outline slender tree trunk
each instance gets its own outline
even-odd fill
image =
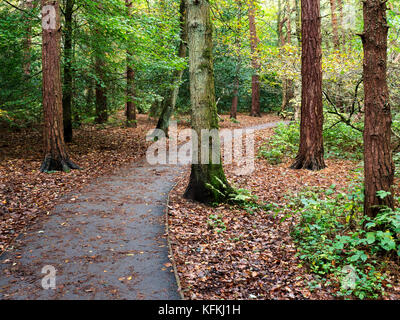
[[[157,126],[157,129],[163,130],[168,137],[168,131],[170,119],[175,108],[177,99],[179,94],[180,86],[184,71],[183,69],[174,72],[173,76],[173,80],[174,84],[170,91],[164,100],[162,104],[162,109]],[[186,25],[187,15],[187,9],[186,0],[181,0],[180,5],[180,42],[179,46],[178,55],[181,58],[186,58],[188,45],[187,43],[188,39],[188,34]]]
[[[133,54],[128,49],[127,54],[127,69],[126,73],[127,77],[127,89],[126,93],[127,97],[126,108],[126,122],[128,127],[137,127],[136,118],[136,107],[134,99],[135,99],[135,73],[133,67],[132,68],[133,62]],[[126,4],[128,16],[131,17],[132,13],[132,8],[133,4],[132,0],[126,0]]]
[[[249,13],[248,13],[250,33],[250,37],[252,57],[252,67],[254,73],[252,77],[252,104],[251,111],[250,115],[254,117],[261,117],[260,100],[260,83],[259,70],[260,72],[259,49],[258,47],[259,43],[259,39],[257,35],[256,23],[255,16],[255,5],[254,0],[248,0]]]
[[[61,77],[60,70],[60,44],[61,38],[59,1],[49,0],[42,0],[42,47],[43,93],[44,123],[44,142],[45,158],[41,167],[41,172],[48,172],[56,170],[61,171],[68,171],[71,169],[78,169],[78,166],[70,161],[67,153],[63,135],[62,95]]]
[[[292,11],[290,5],[290,1],[288,0],[286,2],[286,8],[283,12],[287,12],[287,17],[283,20],[279,30],[280,34],[280,46],[284,46],[287,44],[291,44],[292,40],[291,35],[292,30],[291,27],[291,13]],[[289,107],[290,107],[290,102],[292,98],[293,100],[294,95],[293,80],[288,78],[284,78],[282,84],[282,98],[281,113]],[[286,23],[287,28],[286,39],[285,38],[283,32],[282,33],[283,27],[283,23]]]
[[[361,36],[364,49],[364,61],[363,65],[364,71],[365,113],[364,144],[364,164],[365,188],[364,213],[369,216],[374,217],[378,214],[381,208],[379,206],[384,205],[393,208],[394,204],[392,189],[394,177],[394,166],[392,158],[391,141],[391,111],[387,81],[387,45],[388,27],[386,19],[386,2],[378,0],[367,0],[363,2],[364,30]],[[382,199],[377,196],[377,192],[382,190],[392,193]]]
[[[67,0],[65,10],[64,45],[64,75],[63,98],[63,114],[64,132],[64,136],[65,142],[71,142],[73,137],[72,122],[72,95],[73,77],[72,70],[73,50],[72,43],[73,21],[73,11],[75,0]]]
[[[338,31],[338,24],[336,10],[336,0],[330,0],[331,14],[331,19],[333,35],[333,42],[335,50],[337,50],[337,52],[340,48],[339,36]]]
[[[294,169],[302,169],[319,170],[325,168],[323,138],[322,134],[323,130],[322,80],[322,71],[321,60],[322,56],[321,45],[321,28],[320,5],[319,0],[302,0],[302,95],[301,116],[300,139],[300,145],[298,154],[294,163],[291,167]]]
[[[333,36],[333,43],[334,49],[336,52],[340,52],[341,47],[340,43],[338,27],[337,8],[336,6],[337,2],[335,1],[342,1],[340,0],[330,0],[331,14],[331,20]],[[342,97],[342,92],[341,88],[342,86],[342,82],[339,78],[339,80],[336,86],[336,90],[337,92],[335,101],[336,107],[336,108],[342,112],[344,112],[344,103]]]
[[[24,74],[28,77],[30,76],[31,72],[31,58],[32,36],[32,28],[31,26],[32,20],[30,16],[27,20],[26,37],[25,35],[23,46],[24,48],[23,65]],[[23,2],[24,9],[25,8],[29,13],[35,8],[35,4],[34,0],[27,0]]]
[[[239,98],[240,81],[241,59],[241,44],[240,33],[241,29],[242,11],[242,4],[241,0],[237,0],[238,10],[238,28],[235,40],[236,48],[237,48],[236,67],[234,83],[233,95],[230,114],[230,118],[233,119],[237,119],[237,114]]]
[[[104,66],[105,64],[100,52],[98,52],[96,57],[95,66],[95,71],[97,75],[98,79],[96,83],[95,92],[96,100],[96,117],[95,122],[98,124],[102,124],[108,121],[107,99],[106,92],[106,88],[104,78]]]
[[[135,73],[132,67],[128,66],[132,63],[131,55],[128,51],[128,55],[127,60],[128,60],[127,75],[127,92],[126,113],[126,117],[127,127],[137,127],[136,116],[136,105],[134,101],[135,97]]]
[[[233,92],[233,96],[230,114],[230,118],[233,119],[237,119],[237,114],[239,97],[240,79],[239,80],[240,66],[240,62],[237,63],[235,78],[234,88]]]
[[[280,0],[278,0],[278,4],[277,21],[277,45],[279,48],[282,44],[282,25],[283,27],[282,20],[282,1]]]
[[[86,102],[86,112],[91,115],[92,113],[93,115],[93,109],[95,93],[94,92],[94,83],[93,79],[90,78],[87,83]]]
[[[338,13],[338,19],[339,29],[341,32],[341,37],[342,37],[341,41],[339,40],[340,43],[344,50],[346,43],[346,32],[343,25],[343,19],[344,15],[343,10],[343,0],[337,0]]]
[[[286,41],[288,44],[292,44],[292,32],[291,15],[292,9],[291,11],[290,4],[290,0],[288,0],[288,9],[289,9],[287,25],[287,36]],[[286,107],[291,107],[291,101],[294,97],[294,91],[293,80],[291,79],[287,79],[287,103]]]
[[[210,130],[214,129],[218,130],[218,119],[215,98],[212,51],[213,47],[212,38],[212,27],[210,15],[210,5],[208,0],[188,0],[188,34],[189,56],[190,89],[192,109],[192,128],[196,132],[198,139],[198,143],[193,138],[193,163],[191,169],[191,174],[189,184],[183,197],[205,203],[225,201],[232,192],[224,173],[221,161],[219,135],[217,134],[213,142],[214,150],[218,154],[213,154],[212,143],[208,138],[203,141],[202,130]],[[201,153],[208,151],[208,155]],[[219,158],[216,164],[215,157]],[[205,157],[208,163],[204,163]]]
[[[296,29],[296,35],[299,47],[300,46],[301,46],[301,25],[301,19],[300,6],[299,4],[300,0],[295,0],[295,5],[296,21],[296,25],[295,23]]]

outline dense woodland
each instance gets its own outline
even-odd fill
[[[196,233],[186,221],[183,207],[206,216],[200,229],[213,235],[215,242],[241,242],[228,225],[231,215],[245,213],[254,216],[254,226],[267,225],[266,214],[275,219],[273,231],[287,234],[296,248],[291,265],[300,265],[304,273],[314,275],[308,284],[290,298],[398,298],[398,266],[400,254],[400,212],[398,208],[398,167],[400,163],[400,1],[306,0],[28,0],[19,1],[5,0],[0,3],[0,162],[1,168],[0,187],[1,251],[6,249],[17,235],[51,207],[56,199],[48,194],[56,191],[61,196],[103,173],[103,168],[127,163],[140,157],[146,147],[144,140],[146,130],[158,128],[168,134],[169,120],[177,120],[180,128],[192,127],[199,135],[202,129],[234,128],[282,120],[288,121],[257,135],[257,171],[251,179],[261,179],[265,190],[252,189],[248,181],[231,175],[231,167],[218,163],[194,164],[173,195],[172,237],[177,244],[175,251],[179,272],[189,293],[188,298],[277,298],[270,291],[258,288],[255,284],[264,280],[262,268],[247,262],[250,283],[237,282],[237,290],[211,274],[195,277],[181,256],[194,240],[183,235]],[[275,176],[284,169],[289,176],[271,197],[268,193],[275,189]],[[43,188],[44,204],[38,206],[33,200]],[[245,220],[238,228],[248,232],[252,227]],[[353,275],[355,286],[349,285],[346,270]],[[193,278],[203,279],[201,286],[192,282]],[[226,267],[233,272],[240,272],[232,266]],[[312,290],[324,293],[315,296]],[[283,292],[278,298],[288,298]]]

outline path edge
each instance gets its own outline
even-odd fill
[[[186,298],[183,292],[179,275],[177,269],[177,267],[172,247],[172,242],[170,238],[169,219],[169,210],[170,196],[171,192],[175,189],[181,180],[182,179],[178,179],[178,181],[176,182],[168,193],[166,202],[165,217],[165,222],[167,241],[168,244],[169,258],[172,264],[173,269],[175,278],[178,288],[178,292],[181,298],[181,300],[186,300]]]

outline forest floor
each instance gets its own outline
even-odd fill
[[[291,236],[291,232],[299,217],[294,216],[281,222],[283,215],[259,210],[246,210],[237,206],[227,205],[212,207],[183,199],[182,195],[188,182],[190,172],[188,170],[170,194],[169,211],[169,233],[179,276],[185,298],[194,299],[337,299],[336,293],[339,288],[322,283],[316,286],[316,277],[308,272],[296,255],[297,249]],[[260,203],[275,203],[282,207],[306,187],[318,187],[325,190],[335,183],[337,190],[347,189],[352,177],[356,176],[355,170],[360,164],[351,161],[332,159],[326,160],[327,168],[317,172],[289,169],[292,159],[288,159],[279,165],[270,165],[264,158],[256,158],[255,171],[247,176],[236,175],[236,164],[224,166],[225,173],[234,187],[249,190],[258,197]],[[385,299],[400,299],[399,275],[397,270],[392,278],[392,288]],[[256,132],[256,150],[273,135],[273,128]]]
[[[86,125],[74,131],[74,141],[67,146],[71,159],[80,166],[83,170],[74,170],[69,173],[60,173],[44,174],[39,171],[43,155],[42,129],[34,128],[15,130],[0,130],[0,254],[20,235],[39,218],[47,215],[63,196],[71,192],[76,193],[82,188],[98,177],[111,174],[120,167],[134,162],[143,157],[149,144],[146,140],[146,134],[155,128],[156,120],[149,118],[145,115],[138,115],[138,128],[123,128],[122,114],[118,114],[112,121],[113,125]],[[255,118],[241,114],[238,116],[239,123],[229,122],[229,116],[225,115],[221,116],[223,120],[220,124],[222,128],[237,128],[255,125],[278,119],[278,117],[266,115],[261,118]],[[187,115],[178,121],[178,129],[189,128],[189,119]]]
[[[153,121],[142,118],[137,129],[109,127],[99,129],[95,127],[77,130],[74,144],[69,145],[71,158],[85,168],[79,172],[43,174],[36,171],[40,164],[40,134],[32,130],[9,134],[8,139],[3,136],[2,145],[4,149],[2,167],[2,219],[3,252],[0,264],[0,297],[10,299],[179,299],[177,287],[168,257],[167,243],[165,237],[165,202],[175,179],[183,174],[181,166],[151,166],[142,158],[146,148],[145,133],[156,125]],[[57,290],[44,291],[40,285],[42,264],[54,266],[57,271]],[[237,128],[241,126],[251,126],[278,120],[275,116],[266,116],[260,119],[239,116],[240,124],[229,121],[220,122],[222,127]],[[187,127],[186,121],[179,128]]]

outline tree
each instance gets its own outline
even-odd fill
[[[365,187],[364,214],[373,217],[377,215],[383,205],[393,208],[394,204],[393,195],[389,194],[384,197],[378,197],[377,192],[382,190],[391,193],[394,177],[394,166],[392,158],[391,141],[391,111],[387,81],[387,45],[388,27],[386,19],[386,2],[378,0],[365,0],[363,4],[364,30],[361,36],[364,50],[364,59],[363,68],[364,76],[365,114],[364,137],[364,165]]]
[[[127,78],[127,92],[126,113],[127,127],[137,127],[136,120],[136,108],[134,100],[135,98],[135,73],[132,66],[133,62],[132,56],[133,57],[132,53],[129,49],[127,52],[127,72],[126,70]],[[126,0],[126,2],[128,17],[131,17],[132,5],[132,0]]]
[[[104,54],[101,50],[101,48],[97,48],[96,52],[95,63],[95,71],[97,78],[95,89],[96,116],[95,123],[102,124],[108,122],[107,98],[106,92],[107,90],[105,81],[104,76],[105,78],[105,61]]]
[[[65,4],[64,17],[65,15],[64,38],[64,70],[63,101],[62,99],[63,111],[64,136],[65,142],[71,142],[73,137],[72,122],[72,94],[73,76],[72,72],[73,48],[73,44],[72,40],[73,36],[73,14],[74,10],[75,0],[67,0]]]
[[[331,14],[331,19],[333,35],[333,42],[335,50],[339,50],[340,46],[338,30],[338,23],[336,11],[336,0],[330,0]]]
[[[191,172],[189,184],[184,195],[185,198],[207,203],[212,202],[221,202],[227,199],[232,190],[225,176],[219,154],[219,163],[215,162],[215,153],[213,156],[211,140],[208,136],[205,141],[202,136],[202,130],[206,129],[210,130],[214,129],[218,130],[218,119],[215,99],[215,95],[212,52],[213,48],[212,35],[212,28],[210,16],[210,5],[208,0],[188,0],[188,34],[189,56],[190,91],[192,108],[192,128],[196,132],[198,139],[198,144],[193,138],[193,163],[191,167]],[[220,153],[220,143],[218,133],[213,139],[215,151]],[[201,153],[208,152],[208,162],[207,164],[202,161],[207,155]]]
[[[27,77],[29,77],[31,73],[31,57],[32,35],[32,31],[31,22],[32,18],[33,17],[29,16],[27,20],[26,37],[25,35],[24,42],[24,53],[23,66],[24,72]],[[35,0],[25,0],[24,5],[24,7],[28,13],[30,15],[33,9],[34,9],[36,5],[34,1]]]
[[[108,111],[107,88],[105,79],[106,67],[106,61],[104,49],[105,36],[99,25],[99,21],[95,21],[96,27],[93,38],[98,43],[94,43],[95,65],[96,82],[95,91],[95,95],[96,115],[95,122],[98,124],[102,124],[108,122]],[[98,10],[102,12],[104,4],[96,0],[95,3]]]
[[[302,96],[299,152],[291,168],[296,169],[302,169],[319,170],[325,168],[324,158],[323,133],[323,115],[322,92],[322,69],[321,60],[322,56],[321,45],[321,28],[320,5],[319,0],[302,0],[301,4],[302,18]]]
[[[237,118],[237,112],[239,99],[240,79],[240,74],[242,61],[241,52],[240,53],[241,47],[240,37],[241,33],[242,7],[242,0],[236,0],[238,8],[237,20],[238,18],[237,27],[237,32],[235,32],[235,36],[236,58],[236,66],[234,82],[233,96],[232,101],[230,114],[230,118],[235,119]]]
[[[180,84],[182,80],[184,69],[180,69],[175,71],[173,75],[173,85],[166,97],[163,99],[162,109],[157,126],[157,129],[163,130],[168,136],[168,131],[169,123],[170,119],[175,108],[180,88]],[[180,0],[180,42],[178,52],[178,56],[181,58],[186,58],[187,54],[187,39],[188,37],[186,24],[187,17],[187,13],[186,0]]]
[[[249,6],[248,15],[249,21],[250,37],[252,57],[253,76],[252,77],[252,101],[251,116],[257,117],[261,117],[260,102],[260,78],[259,74],[260,70],[259,51],[259,39],[257,35],[257,31],[255,17],[255,0],[248,0],[248,8]]]
[[[280,19],[281,13],[279,13],[278,18],[278,42],[279,42],[278,46],[284,47],[286,45],[291,45],[292,40],[291,33],[292,32],[291,25],[291,11],[292,13],[290,2],[289,0],[285,1],[285,8],[284,13],[287,13],[287,17],[282,20]],[[281,113],[291,106],[291,101],[294,97],[293,80],[285,76],[282,82],[282,98]],[[286,38],[284,37],[283,30],[283,24],[286,23]]]
[[[66,149],[63,136],[62,94],[60,67],[60,43],[61,37],[59,1],[49,0],[42,0],[42,62],[43,84],[43,100],[44,122],[44,142],[45,158],[41,167],[41,172],[60,171],[67,171],[80,168],[69,159]]]

